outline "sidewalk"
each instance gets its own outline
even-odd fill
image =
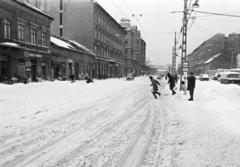
[[[197,81],[195,95],[195,101],[187,101],[189,96],[179,92],[173,96],[169,93],[167,85],[164,90],[167,95],[162,97],[162,101],[158,104],[164,106],[164,110],[166,117],[164,121],[165,123],[163,129],[163,140],[160,153],[162,155],[158,166],[165,167],[173,166],[186,167],[195,167],[208,166],[235,167],[240,166],[240,119],[240,88],[236,85],[223,85],[215,81],[205,82]]]

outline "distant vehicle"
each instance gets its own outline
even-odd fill
[[[236,72],[240,73],[240,68],[236,68],[234,69],[230,69],[231,72]]]
[[[225,72],[221,73],[221,75],[219,79],[220,82],[224,84],[234,83],[238,83],[239,85],[240,81],[240,73],[236,72]]]
[[[229,69],[217,69],[216,72],[213,77],[213,80],[218,80],[219,81],[221,74],[225,72],[229,72],[231,70]]]
[[[209,75],[207,74],[200,74],[199,79],[201,81],[209,81]]]
[[[219,73],[215,73],[212,79],[215,80],[219,80],[219,79],[221,75],[220,71]]]
[[[163,74],[159,74],[158,76],[157,74],[157,79],[159,79],[159,80],[163,78],[165,76]]]
[[[198,81],[200,77],[200,76],[196,75],[195,77]]]
[[[130,73],[126,75],[126,80],[133,80],[134,78],[133,74],[131,73]]]

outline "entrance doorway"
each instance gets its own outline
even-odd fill
[[[10,69],[9,71],[10,66],[9,61],[0,61],[0,82],[5,81],[7,81],[10,77]]]
[[[33,82],[36,82],[37,80],[37,60],[31,60],[31,78]]]

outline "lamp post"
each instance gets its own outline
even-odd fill
[[[180,86],[180,90],[182,90],[181,84],[182,80],[182,77],[184,74],[187,75],[187,72],[184,72],[184,70],[183,66],[185,61],[186,61],[187,51],[187,30],[188,22],[188,18],[189,10],[191,10],[187,8],[188,2],[188,0],[184,0],[184,4],[183,19],[182,34],[183,32],[182,39],[182,43],[181,48],[182,46],[181,61],[181,69]],[[196,0],[194,4],[193,3],[192,8],[197,8],[199,7],[198,0]]]

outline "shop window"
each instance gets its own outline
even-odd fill
[[[6,39],[10,40],[11,38],[11,24],[10,20],[6,19],[4,19],[3,23],[4,35],[4,39]]]
[[[47,46],[47,36],[46,32],[42,32],[41,37],[41,43],[43,46]]]
[[[30,39],[32,44],[36,44],[37,36],[37,32],[35,28],[31,28],[30,35]]]
[[[18,24],[18,40],[20,41],[24,41],[25,28],[24,25],[20,24]]]

